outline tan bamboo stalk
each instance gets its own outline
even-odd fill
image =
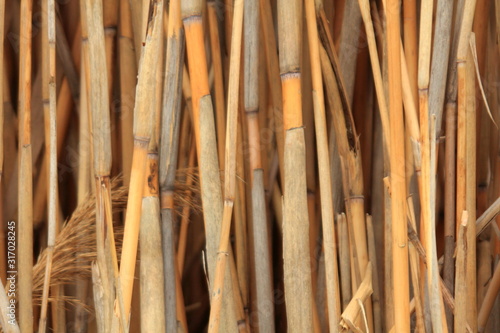
[[[164,272],[162,248],[159,193],[158,188],[158,140],[152,138],[149,147],[146,178],[142,203],[143,211],[142,209],[140,228],[140,247],[141,251],[140,270],[140,298],[141,332],[166,332],[166,317],[164,293]],[[175,289],[175,264],[169,267],[174,274],[174,288],[169,290],[169,294],[172,294]],[[174,315],[173,325],[175,328],[177,323]],[[176,313],[175,305],[172,312]],[[158,133],[152,137],[159,136]],[[172,248],[174,244],[169,244]]]
[[[337,222],[339,245],[339,266],[341,287],[342,305],[342,310],[346,311],[345,310],[350,301],[352,297],[351,282],[351,273],[350,268],[351,266],[349,252],[349,237],[347,224],[346,217],[344,213],[337,215]]]
[[[394,279],[394,297],[395,327],[397,331],[410,331],[409,299],[408,251],[406,223],[402,222],[406,219],[406,188],[404,152],[404,131],[402,107],[401,78],[400,39],[400,27],[399,14],[400,3],[396,1],[388,1],[387,20],[387,36],[388,54],[390,117],[390,169],[392,234],[393,273]]]
[[[120,273],[121,286],[123,291],[124,312],[120,315],[128,321],[130,310],[134,280],[142,203],[142,192],[146,171],[146,161],[148,146],[151,137],[154,103],[156,90],[151,87],[155,81],[159,55],[163,13],[163,4],[161,0],[153,4],[152,13],[149,19],[145,42],[142,49],[134,111],[134,148],[132,160],[132,169],[126,217]]]
[[[371,18],[369,1],[365,0],[358,0],[361,13],[366,31],[368,45],[372,67],[374,81],[377,98],[383,130],[385,146],[390,147],[389,111],[387,104],[386,97],[384,93],[384,88],[377,49],[374,30],[373,26],[373,22]],[[387,151],[391,151],[389,147]]]
[[[137,80],[137,75],[136,62],[134,48],[134,38],[131,19],[131,12],[129,0],[120,0],[119,31],[118,47],[119,51],[120,89],[120,118],[121,140],[122,167],[124,178],[124,184],[129,184],[130,178],[132,158],[133,140],[133,109],[135,102],[135,88]],[[140,52],[137,48],[136,53]]]
[[[184,32],[182,25],[179,0],[170,1],[167,42],[167,52],[165,66],[166,76],[164,81],[160,155],[160,180],[161,202],[161,211],[163,242],[163,268],[165,276],[164,285],[164,307],[167,332],[175,332],[177,327],[177,311],[178,305],[176,296],[179,292],[176,287],[176,278],[174,240],[174,214],[173,197],[175,176],[177,168],[177,161],[179,141],[179,133],[181,116],[182,82],[182,61],[184,54]]]
[[[352,227],[351,239],[351,246],[355,248],[356,258],[350,265],[354,268],[352,278],[354,287],[359,287],[368,261],[368,252],[366,238],[366,231],[363,190],[363,184],[360,146],[350,108],[343,85],[342,76],[339,72],[338,62],[331,37],[326,29],[326,18],[322,12],[321,17],[320,31],[327,50],[320,46],[321,63],[329,104],[332,108],[333,116],[337,121],[333,121],[337,145],[341,161],[343,186],[347,217]],[[365,305],[370,331],[373,327],[371,305],[371,299]]]
[[[218,148],[219,164],[221,169],[224,170],[224,160],[225,134],[226,130],[225,125],[226,118],[225,113],[224,83],[222,62],[220,50],[220,41],[218,27],[216,7],[215,1],[207,1],[209,27],[211,48],[212,64],[214,72],[214,94],[216,117],[217,138]]]
[[[199,164],[202,202],[204,217],[208,263],[208,269],[211,291],[214,281],[217,251],[221,234],[221,223],[223,216],[223,206],[215,134],[215,129],[212,104],[208,82],[208,78],[201,11],[202,11],[202,2],[198,0],[181,1],[181,10],[186,36],[186,48],[189,65],[190,78],[192,94],[194,132],[198,155]],[[223,300],[221,331],[237,331],[234,309],[233,294],[227,290]],[[229,269],[225,269],[225,281],[229,284],[231,280]]]
[[[477,219],[476,224],[476,236],[479,237],[482,233],[490,224],[500,212],[500,198],[499,198],[493,202],[488,209],[486,209],[484,213]]]
[[[482,308],[485,305],[483,303],[487,293],[489,286],[489,282],[493,276],[494,265],[492,253],[491,242],[486,240],[478,240],[477,249],[477,295],[478,309]],[[481,317],[478,313],[478,329],[479,331],[481,326],[479,323],[479,318]]]
[[[244,5],[243,1],[234,1],[234,7],[231,46],[229,83],[228,102],[228,110],[226,130],[225,165],[224,180],[224,208],[219,245],[217,256],[217,263],[211,297],[211,307],[208,332],[218,332],[220,323],[220,314],[221,310],[224,286],[224,275],[226,268],[226,261],[228,257],[229,245],[229,238],[236,186],[236,144],[237,140],[240,75],[241,45],[242,41],[243,19]]]
[[[33,332],[32,282],[33,278],[32,270],[33,260],[33,201],[31,127],[31,94],[32,38],[32,0],[23,0],[21,4],[20,49],[19,88],[19,148],[18,209],[18,220],[17,238],[18,250],[18,302],[20,328],[22,332]]]
[[[177,251],[177,260],[180,277],[182,278],[183,273],[187,242],[187,234],[189,223],[190,209],[189,205],[185,205],[182,211],[182,215],[180,224],[179,239]],[[195,142],[193,139],[191,146],[189,154],[188,169],[193,169],[195,164],[195,160],[196,148]],[[190,177],[186,180],[186,186],[189,188],[192,184],[194,178]],[[188,191],[187,196],[189,198],[191,198],[191,191]]]
[[[319,41],[314,0],[305,0],[306,17],[309,40],[309,49],[311,62],[312,88],[314,111],[318,164],[319,169],[321,205],[321,215],[325,256],[325,263],[328,312],[329,324],[330,332],[338,332],[338,322],[341,314],[339,281],[338,270],[336,238],[334,224],[334,212],[330,169],[328,141],[326,122],[325,103],[324,98],[320,56],[319,51]]]
[[[339,324],[340,328],[340,332],[345,332],[351,330],[355,332],[361,332],[368,331],[368,324],[366,320],[366,314],[363,312],[365,311],[362,305],[369,298],[373,291],[372,286],[372,264],[368,262],[363,279],[359,287],[353,297],[348,306],[344,311],[341,316],[341,320]],[[364,331],[356,326],[359,317],[364,318],[360,320],[363,324]]]
[[[344,7],[344,9],[341,30],[339,40],[339,60],[340,68],[344,76],[346,87],[347,96],[349,103],[352,103],[354,91],[354,81],[355,77],[359,42],[359,37],[361,26],[362,9],[353,1],[347,1]]]
[[[48,229],[47,252],[47,260],[43,291],[43,295],[39,325],[39,332],[46,332],[49,288],[52,268],[52,263],[56,232],[57,178],[57,142],[56,87],[55,77],[56,67],[56,46],[55,5],[54,0],[47,0],[42,3],[46,9],[46,15],[47,21],[45,21],[47,25],[47,48],[43,55],[44,63],[41,70],[49,69],[46,75],[48,89],[49,105],[49,142],[48,146],[49,164],[48,208]]]
[[[467,321],[467,304],[469,301],[467,298],[467,290],[470,285],[466,280],[467,260],[467,255],[468,247],[467,236],[468,220],[469,222],[467,211],[463,211],[461,218],[461,222],[457,236],[456,272],[455,279],[455,309],[454,324],[455,332],[459,333],[467,331],[465,329]]]
[[[275,332],[274,319],[274,309],[271,268],[271,260],[269,250],[269,237],[267,233],[266,212],[264,193],[263,169],[255,169],[253,173],[252,201],[253,207],[253,230],[254,234],[255,264],[255,274],[257,281],[256,287],[257,315],[260,332]]]
[[[374,332],[377,333],[377,332],[382,333],[382,318],[381,299],[381,295],[379,285],[379,277],[378,273],[379,267],[377,263],[377,256],[375,244],[375,235],[374,233],[372,217],[367,214],[366,223],[367,221],[367,229],[368,243],[370,263],[372,264],[373,273],[372,280],[373,294],[372,298],[373,302]]]
[[[113,312],[115,296],[114,289],[112,258],[113,237],[112,228],[106,232],[111,224],[110,218],[111,204],[111,193],[109,185],[109,179],[111,168],[110,121],[109,110],[109,97],[107,88],[103,91],[102,87],[108,87],[107,78],[107,71],[102,70],[105,66],[106,57],[104,49],[104,33],[102,23],[103,8],[101,0],[88,0],[81,3],[82,19],[86,22],[82,26],[82,36],[88,36],[87,51],[84,55],[88,71],[87,84],[89,88],[89,104],[91,112],[92,126],[93,157],[96,195],[96,223],[97,261],[96,270],[100,276],[100,280],[103,290],[100,305],[102,312],[100,325],[106,330],[111,330],[114,322]]]
[[[421,297],[422,293],[422,286],[420,285],[421,279],[420,265],[418,252],[414,244],[410,242],[409,247],[409,256],[413,291],[415,307],[416,317],[416,332],[425,332],[424,311],[424,302]],[[415,211],[413,203],[413,200],[410,196],[407,201],[408,207],[408,220],[411,225],[413,230],[417,230],[415,214]]]
[[[309,247],[309,226],[307,206],[306,169],[305,142],[302,115],[300,58],[302,23],[302,3],[298,1],[278,1],[278,21],[279,63],[283,96],[283,114],[285,134],[284,165],[283,236],[284,282],[288,328],[290,332],[311,332],[313,328],[313,319],[312,314],[313,304]]]
[[[468,51],[466,61],[466,83],[465,81],[466,89],[466,151],[466,188],[465,205],[470,221],[476,221],[476,193],[477,189],[476,182],[476,110],[476,76],[471,46],[474,39],[474,34],[472,33],[466,47]],[[467,269],[466,274],[467,282],[471,286],[467,290],[467,302],[468,306],[467,315],[467,321],[473,330],[477,331],[477,288],[476,239],[475,223],[470,223],[467,229]],[[461,55],[460,45],[458,54]]]
[[[445,93],[450,46],[453,9],[453,1],[441,0],[437,1],[436,16],[432,56],[432,62],[429,92],[429,109],[436,113],[436,129],[438,132],[438,137],[441,132],[441,126],[443,114],[443,108]]]
[[[270,89],[270,99],[272,104],[273,116],[273,128],[276,138],[277,151],[281,181],[281,184],[284,184],[284,174],[283,170],[284,166],[284,132],[282,131],[283,125],[283,115],[282,92],[279,75],[279,60],[276,45],[277,45],[276,40],[271,5],[269,1],[264,0],[260,0],[260,12],[262,25],[263,41],[265,52],[267,73]]]
[[[489,285],[483,302],[481,305],[478,316],[478,332],[484,332],[489,318],[500,288],[500,265],[497,264],[495,271],[490,281],[489,280]]]
[[[408,69],[408,73],[411,90],[414,101],[418,101],[417,81],[418,75],[418,48],[417,27],[418,23],[417,16],[417,0],[403,1],[403,25],[405,58]]]
[[[434,167],[436,159],[435,150],[435,143],[430,137],[436,134],[431,133],[431,119],[434,115],[433,110],[429,110],[429,72],[431,56],[432,22],[433,1],[428,0],[422,3],[422,12],[426,14],[421,16],[420,29],[419,58],[418,86],[419,92],[420,123],[422,150],[421,202],[422,214],[422,236],[426,249],[428,259],[427,272],[427,282],[433,331],[440,332],[447,330],[447,326],[442,327],[443,318],[441,316],[442,300],[438,280],[439,273],[437,263],[435,228],[435,171]]]

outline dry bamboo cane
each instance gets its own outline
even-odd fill
[[[347,223],[345,214],[343,213],[337,215],[337,219],[339,251],[339,265],[340,275],[342,303],[342,310],[345,310],[349,303],[352,297],[351,282],[351,273],[350,268],[351,266],[349,254],[349,239]]]
[[[230,61],[229,87],[228,98],[228,110],[226,130],[225,166],[224,179],[224,207],[220,238],[213,286],[211,296],[211,307],[208,331],[215,333],[219,331],[220,317],[224,287],[224,275],[226,268],[226,262],[229,256],[229,238],[235,194],[236,168],[236,159],[239,97],[241,48],[243,23],[244,2],[236,0],[234,6]]]
[[[244,4],[244,37],[245,41],[244,48],[244,105],[247,122],[249,147],[250,151],[250,162],[252,194],[253,244],[255,262],[254,266],[256,281],[256,297],[255,302],[257,307],[258,327],[260,332],[275,332],[272,283],[271,262],[271,256],[269,252],[269,240],[266,209],[265,204],[264,179],[264,173],[262,169],[259,118],[259,32],[259,0],[246,0]]]
[[[100,324],[102,328],[109,331],[117,329],[118,322],[114,320],[113,311],[116,286],[113,279],[114,272],[113,263],[117,262],[112,223],[111,210],[111,195],[110,184],[111,158],[109,102],[108,89],[101,89],[108,86],[107,71],[102,70],[106,65],[106,56],[104,50],[104,30],[102,25],[103,9],[101,0],[89,0],[80,3],[84,24],[82,24],[82,36],[88,36],[88,46],[85,55],[85,62],[88,66],[87,86],[89,86],[89,96],[92,124],[93,157],[96,195],[96,227],[97,249],[97,264],[95,268],[99,275],[103,290],[100,306],[102,307],[102,320]]]
[[[311,63],[313,98],[315,127],[318,156],[319,177],[322,181],[320,183],[321,209],[321,216],[323,231],[325,258],[326,284],[329,325],[330,332],[337,332],[341,313],[340,296],[337,254],[337,247],[334,223],[334,212],[329,157],[328,141],[326,124],[325,103],[324,99],[321,66],[321,61],[319,51],[319,40],[314,0],[306,0],[305,3],[307,26],[309,38],[309,47]]]
[[[20,333],[19,325],[15,318],[15,315],[12,319],[9,309],[10,301],[5,291],[6,290],[1,280],[0,281],[0,326],[5,333]]]
[[[142,196],[146,171],[146,164],[148,145],[151,138],[151,127],[156,90],[150,87],[155,86],[156,72],[160,49],[160,41],[163,13],[163,1],[159,0],[153,3],[151,14],[149,19],[145,42],[142,49],[134,111],[134,148],[132,160],[132,169],[127,207],[121,265],[120,270],[120,278],[123,292],[124,312],[120,314],[128,323],[129,319],[135,271],[140,220],[142,205]]]
[[[371,62],[378,104],[382,123],[384,142],[387,148],[388,152],[390,152],[390,135],[389,112],[386,99],[384,92],[384,86],[380,66],[379,57],[378,55],[373,24],[370,13],[370,6],[368,0],[358,0],[366,31]]]
[[[226,121],[225,112],[224,81],[223,80],[223,69],[220,48],[220,42],[215,1],[207,1],[210,35],[212,64],[214,72],[214,94],[216,114],[217,141],[218,145],[219,164],[221,169],[224,170],[224,159],[225,133],[225,119]]]
[[[122,154],[122,165],[125,185],[129,185],[132,159],[133,137],[133,108],[135,101],[135,90],[137,74],[133,35],[129,0],[120,0],[119,35],[118,45],[119,51],[120,85],[120,110]]]
[[[184,31],[182,27],[180,8],[180,1],[172,0],[169,6],[169,14],[166,61],[165,65],[166,75],[164,83],[162,116],[160,156],[160,175],[161,209],[163,244],[163,265],[165,274],[164,289],[166,328],[166,332],[175,332],[177,328],[177,301],[176,294],[182,290],[176,290],[176,277],[173,222],[174,211],[173,198],[174,185],[177,162],[179,139],[179,132],[181,116],[182,82],[182,60],[184,56]]]
[[[309,227],[307,203],[305,144],[302,116],[301,89],[301,77],[300,64],[302,5],[301,0],[287,1],[279,0],[278,5],[279,62],[283,96],[283,112],[285,135],[284,162],[283,240],[284,274],[285,297],[288,328],[289,332],[313,332],[313,321],[312,314],[313,304],[309,244]]]
[[[390,115],[390,165],[391,201],[393,266],[394,286],[394,297],[395,327],[397,332],[406,332],[410,331],[409,296],[408,255],[406,223],[402,222],[406,219],[406,186],[404,152],[404,131],[401,86],[400,32],[400,3],[396,1],[389,1],[386,12],[387,20],[387,34],[388,56]]]
[[[209,89],[205,47],[203,38],[202,5],[201,0],[186,0],[181,2],[181,11],[186,37],[186,48],[189,64],[190,78],[192,93],[194,133],[198,154],[200,173],[201,192],[206,236],[206,244],[208,256],[208,269],[211,291],[214,281],[217,251],[221,234],[221,224],[223,213],[223,204],[221,192],[220,178],[215,135],[215,129],[212,102]],[[230,270],[226,268],[225,273],[226,290],[224,296],[221,318],[221,331],[229,331],[233,332],[237,330],[232,290],[228,287],[231,281]]]
[[[484,332],[489,318],[500,288],[500,265],[497,264],[495,271],[489,282],[489,285],[483,302],[480,308],[478,316],[478,332]]]
[[[463,211],[461,217],[461,222],[457,236],[456,274],[455,277],[455,306],[454,327],[456,333],[466,332],[467,316],[467,305],[468,301],[467,296],[468,283],[466,279],[468,242],[467,241],[467,229],[469,225],[467,211]]]
[[[32,35],[32,0],[23,0],[21,4],[20,51],[19,88],[19,169],[18,210],[19,226],[17,231],[18,235],[18,286],[19,318],[21,332],[33,332],[32,282],[33,278],[32,270],[33,260],[33,200],[31,128],[31,97]],[[13,270],[13,266],[8,269]]]
[[[476,130],[476,88],[475,71],[472,52],[469,42],[473,42],[474,38],[474,34],[472,33],[466,44],[467,52],[466,65],[466,92],[465,90],[466,98],[466,171],[466,188],[465,205],[470,221],[476,221],[476,180],[476,143],[477,139]],[[477,275],[476,236],[475,223],[470,223],[467,229],[467,267],[466,276],[469,286],[467,290],[467,319],[468,323],[473,330],[477,332]]]
[[[352,263],[353,271],[352,278],[355,288],[359,287],[368,263],[368,253],[366,237],[366,231],[363,190],[363,180],[362,176],[360,144],[356,132],[349,103],[348,103],[336,55],[331,37],[326,29],[326,17],[321,12],[321,31],[327,51],[322,47],[320,47],[321,64],[329,103],[333,109],[335,134],[342,167],[343,189],[348,220],[352,228],[349,233],[356,258]],[[373,330],[371,299],[367,299],[366,312],[370,329]]]
[[[44,52],[45,63],[42,69],[48,69],[47,83],[48,87],[49,101],[49,133],[50,141],[48,145],[49,165],[48,208],[48,230],[47,253],[47,260],[43,291],[43,295],[39,325],[39,332],[46,332],[47,317],[48,299],[53,256],[56,233],[57,185],[57,145],[56,84],[55,80],[56,64],[56,59],[55,10],[55,5],[54,0],[43,1],[47,11],[47,30],[48,54]]]
[[[432,22],[433,0],[427,0],[422,3],[422,13],[420,25],[419,62],[418,80],[421,135],[422,149],[421,197],[422,217],[422,228],[423,232],[421,236],[424,241],[428,258],[427,273],[427,282],[432,322],[432,327],[435,332],[440,332],[447,331],[447,326],[442,325],[444,319],[441,315],[441,310],[443,306],[440,288],[438,282],[439,272],[437,264],[437,256],[435,230],[435,173],[434,164],[436,160],[435,149],[435,143],[431,140],[431,136],[436,134],[431,133],[431,118],[434,114],[433,110],[429,110],[429,73],[431,57]]]

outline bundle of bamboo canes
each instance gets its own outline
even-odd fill
[[[21,0],[0,2],[0,155],[0,327],[2,332],[301,332],[500,332],[500,60],[500,0]]]

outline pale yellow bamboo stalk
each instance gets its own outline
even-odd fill
[[[46,266],[40,319],[39,322],[39,332],[43,333],[46,331],[47,319],[48,298],[51,274],[52,272],[52,261],[56,234],[57,184],[57,126],[56,103],[56,81],[55,77],[56,71],[56,64],[55,5],[54,0],[47,0],[42,3],[46,6],[47,27],[46,32],[47,32],[48,54],[44,54],[46,58],[46,64],[44,64],[48,70],[47,82],[49,99],[49,142],[48,146],[49,164],[48,208],[48,230],[47,253],[47,262]]]
[[[226,128],[225,166],[224,181],[224,208],[219,245],[217,256],[217,263],[211,297],[211,307],[209,323],[209,332],[218,332],[219,328],[221,310],[224,286],[224,275],[226,268],[226,261],[228,257],[230,228],[235,195],[236,169],[236,149],[238,121],[239,89],[241,50],[243,24],[244,2],[236,0],[234,4],[233,22],[231,46],[229,82],[227,123]]]
[[[397,331],[406,332],[410,330],[409,297],[408,252],[407,243],[406,214],[406,187],[404,155],[404,133],[401,86],[400,32],[400,23],[399,16],[401,4],[397,1],[388,1],[388,10],[386,11],[387,21],[388,67],[389,73],[390,129],[390,180],[392,197],[391,204],[393,265],[395,325]]]
[[[467,229],[469,225],[468,220],[469,222],[467,211],[463,211],[461,215],[461,222],[457,236],[456,272],[455,279],[455,306],[454,327],[456,333],[466,332],[467,316],[467,304],[469,301],[467,298],[467,290],[470,286],[466,279],[468,242],[467,244]]]
[[[329,157],[328,139],[327,135],[325,107],[321,67],[321,61],[319,51],[319,41],[314,0],[306,0],[305,3],[307,25],[309,40],[309,47],[311,63],[312,81],[312,94],[313,100],[318,162],[320,182],[321,208],[325,257],[326,284],[329,324],[330,332],[338,332],[338,323],[341,313],[339,279],[338,273],[337,250],[336,238],[334,224],[334,212]]]
[[[163,0],[153,3],[151,15],[147,24],[147,31],[145,40],[142,48],[134,112],[134,148],[132,160],[132,169],[127,207],[122,254],[121,256],[120,277],[123,292],[124,310],[120,315],[128,321],[130,311],[135,271],[141,212],[142,208],[142,191],[145,181],[147,149],[151,138],[153,117],[152,111],[155,107],[155,81],[160,49],[160,38],[162,29],[163,7]]]
[[[17,240],[18,250],[18,298],[19,310],[18,315],[21,332],[33,332],[32,282],[33,278],[32,268],[33,262],[33,210],[32,157],[31,134],[31,102],[32,30],[32,0],[23,0],[21,4],[20,47],[19,92],[19,157],[18,218]]]

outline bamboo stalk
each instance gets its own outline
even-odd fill
[[[342,304],[342,308],[344,312],[349,303],[352,297],[351,284],[351,273],[350,268],[351,266],[349,254],[349,238],[346,218],[344,213],[337,215],[337,221],[339,244],[339,262],[340,278],[341,286]]]
[[[409,319],[409,289],[407,236],[406,224],[401,222],[406,218],[406,195],[405,162],[401,157],[404,156],[404,131],[402,115],[401,78],[400,52],[398,52],[400,42],[399,2],[395,1],[388,1],[387,20],[388,66],[389,74],[390,126],[390,177],[392,198],[391,202],[392,232],[392,249],[393,259],[394,293],[395,327],[397,331],[409,331],[410,327]]]
[[[226,261],[228,256],[230,227],[235,195],[236,165],[236,149],[238,121],[238,109],[240,65],[243,22],[244,2],[235,1],[234,6],[232,35],[231,44],[230,67],[228,102],[228,110],[226,130],[225,166],[224,179],[224,207],[219,246],[217,256],[217,263],[211,297],[211,307],[209,323],[209,332],[218,332],[220,323],[220,314],[222,303],[224,284],[224,273],[226,269]]]
[[[5,288],[2,281],[0,281],[0,323],[2,328],[4,332],[9,333],[19,333],[20,331],[19,327],[14,314],[13,318],[9,310],[10,301],[5,292],[4,293]]]
[[[4,67],[4,46],[1,42],[0,49],[0,138],[2,139],[0,143],[0,189],[3,189],[4,175],[4,166],[3,168],[4,160],[4,122],[5,118],[4,105],[4,76],[5,72]],[[1,240],[0,243],[0,258],[0,271],[6,272],[7,270],[5,235],[3,229],[0,233]],[[5,31],[5,0],[0,0],[0,36],[4,37]],[[0,204],[0,216],[3,216],[4,211],[3,204],[3,196],[0,196],[1,203]],[[2,273],[0,277],[3,281],[6,281],[6,273]]]
[[[42,68],[48,67],[48,73],[46,74],[49,99],[49,133],[50,141],[48,145],[49,165],[48,207],[48,223],[47,260],[43,292],[43,296],[39,324],[39,332],[46,332],[48,299],[53,255],[56,233],[57,178],[57,142],[56,87],[55,77],[56,71],[56,45],[55,4],[53,0],[43,1],[47,11],[47,39],[48,49],[44,54],[46,58],[44,60],[45,64]]]
[[[32,35],[32,26],[31,22],[33,10],[32,5],[32,0],[23,0],[21,5],[20,50],[19,87],[19,146],[18,211],[19,226],[18,231],[18,290],[19,314],[20,331],[25,332],[33,332],[32,282],[33,278],[32,270],[33,258],[33,207],[32,158],[31,131],[31,100],[32,94],[31,87],[32,45],[31,41]]]
[[[161,212],[163,240],[163,269],[165,273],[164,289],[166,328],[168,332],[174,332],[177,328],[177,312],[178,304],[176,295],[181,291],[176,289],[176,279],[174,241],[174,213],[173,198],[175,175],[177,164],[181,110],[182,69],[181,62],[184,55],[184,32],[182,25],[179,1],[170,1],[169,14],[166,63],[165,62],[166,76],[164,83],[161,133],[160,170]]]
[[[319,50],[319,39],[317,27],[315,8],[313,0],[306,0],[305,3],[307,24],[309,39],[309,47],[311,62],[314,113],[316,138],[318,155],[319,176],[322,181],[320,184],[320,193],[322,200],[321,208],[324,243],[326,280],[329,326],[331,332],[338,332],[337,322],[339,321],[341,310],[339,292],[338,263],[337,264],[336,238],[334,224],[334,212],[330,170],[328,140],[327,134],[325,108],[320,57]]]
[[[467,307],[468,309],[467,290],[469,285],[466,280],[467,260],[468,243],[467,240],[468,216],[467,211],[463,211],[461,218],[462,222],[461,222],[457,236],[457,255],[456,264],[455,287],[455,311],[454,322],[455,332],[466,332],[465,328],[467,321]]]
[[[496,266],[494,274],[489,282],[489,285],[483,302],[481,305],[478,316],[478,332],[484,332],[488,320],[491,314],[491,311],[494,305],[495,299],[497,298],[500,287],[500,265]]]
[[[186,36],[186,43],[191,83],[193,110],[193,119],[200,172],[201,191],[206,235],[208,258],[208,270],[210,281],[209,290],[213,290],[217,252],[220,238],[222,234],[220,222],[223,218],[223,204],[221,192],[219,169],[217,156],[213,110],[208,83],[208,77],[203,36],[203,32],[200,0],[190,0],[181,2],[181,10]],[[221,317],[222,321],[221,330],[237,331],[232,293],[227,291],[224,297]],[[230,283],[230,271],[226,268],[224,278],[226,283]]]

